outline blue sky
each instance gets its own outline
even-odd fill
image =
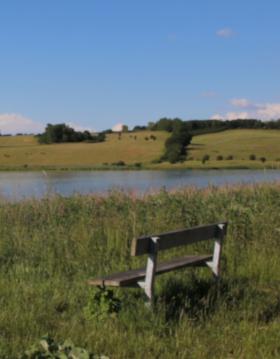
[[[260,1],[190,0],[143,0],[139,1],[125,0],[24,0],[11,0],[0,3],[0,131],[5,132],[26,132],[39,131],[47,123],[65,122],[77,127],[100,130],[109,128],[118,123],[124,123],[130,126],[145,124],[164,116],[188,119],[251,117],[267,119],[280,117],[280,39],[279,22],[280,4],[279,0]]]

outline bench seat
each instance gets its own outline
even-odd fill
[[[96,286],[109,286],[118,287],[133,286],[139,281],[145,278],[146,272],[146,267],[141,268],[114,274],[94,279],[88,281],[88,284]],[[161,274],[177,269],[183,268],[189,266],[202,266],[206,265],[206,262],[211,261],[213,256],[211,255],[193,255],[191,256],[186,256],[174,259],[170,261],[159,263],[156,268],[155,274]]]

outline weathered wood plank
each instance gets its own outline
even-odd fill
[[[132,285],[141,280],[145,277],[146,273],[146,267],[142,268],[119,273],[114,274],[100,278],[89,280],[88,284],[96,286],[108,286],[123,287]],[[186,256],[174,259],[170,261],[165,262],[158,264],[155,273],[157,275],[165,273],[173,270],[182,268],[190,266],[205,266],[207,261],[212,260],[212,255],[197,255],[193,256]]]
[[[178,230],[154,235],[145,236],[133,239],[131,251],[131,256],[137,256],[149,253],[151,244],[151,237],[159,237],[158,244],[159,250],[164,250],[179,246],[190,244],[197,242],[211,239],[218,238],[225,235],[226,227],[226,222],[219,222],[219,223],[195,227],[187,229]],[[224,225],[223,229],[219,228],[220,223]]]

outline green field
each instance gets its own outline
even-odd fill
[[[221,132],[194,136],[188,150],[187,162],[171,165],[172,168],[255,168],[280,168],[280,130],[261,130],[239,129],[237,130],[229,130]],[[171,168],[169,163],[156,164],[157,168]],[[209,155],[211,159],[202,165],[202,159],[204,155]],[[250,160],[249,158],[252,154],[256,156],[256,160]],[[223,156],[223,160],[217,160],[217,156]],[[265,158],[265,162],[260,161],[261,156]],[[234,158],[230,160],[226,158],[230,156]]]
[[[248,160],[251,154],[255,154],[257,158],[265,156],[267,160],[275,161],[276,160],[280,160],[280,131],[276,130],[258,130],[243,129],[239,130],[231,130],[210,134],[197,136],[193,138],[193,140],[189,150],[189,157],[193,157],[194,159],[201,160],[204,154],[209,154],[211,159],[215,159],[219,155],[223,155],[225,158],[232,154],[235,160]]]
[[[108,134],[104,143],[71,143],[44,145],[39,145],[33,136],[20,136],[10,137],[0,136],[0,169],[58,169],[111,168],[113,163],[121,161],[128,165],[132,165],[136,163],[141,163],[143,168],[156,168],[160,169],[181,168],[280,168],[280,130],[252,130],[242,129],[240,130],[228,130],[223,132],[194,136],[191,145],[189,146],[187,159],[185,162],[172,165],[166,162],[157,164],[151,162],[160,158],[164,151],[164,142],[168,136],[168,132],[156,132],[146,131],[122,134],[120,140],[118,134]],[[211,159],[202,165],[203,155],[209,155]],[[255,161],[248,159],[252,154],[256,156]],[[151,140],[150,135],[156,135],[156,140]],[[217,156],[222,156],[223,160],[217,160]],[[265,162],[260,161],[261,156],[265,158]],[[229,160],[229,155],[234,158]]]
[[[277,184],[229,188],[197,190],[192,189],[169,193],[164,191],[140,198],[115,191],[108,196],[76,196],[68,198],[56,197],[12,203],[0,201],[0,358],[13,359],[28,348],[47,332],[59,342],[69,337],[76,344],[96,353],[101,353],[113,359],[134,358],[160,359],[194,358],[237,359],[260,358],[280,358],[280,304],[279,291],[280,283],[279,238],[280,216],[280,188]],[[92,304],[92,290],[86,283],[89,278],[104,274],[137,267],[146,260],[129,257],[132,237],[150,233],[158,233],[196,225],[215,222],[224,219],[229,220],[228,232],[222,256],[222,279],[217,287],[208,268],[185,269],[160,276],[156,282],[156,308],[153,313],[144,305],[142,291],[135,289],[119,289],[114,292],[121,302],[121,311],[117,314],[105,314],[103,305],[97,306],[90,316],[88,310]],[[179,249],[180,253],[209,252],[208,244],[200,243],[191,248]],[[168,250],[163,256],[171,256]]]

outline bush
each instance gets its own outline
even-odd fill
[[[266,158],[264,157],[260,157],[260,161],[263,163],[266,162]]]
[[[230,156],[227,156],[226,160],[233,160],[234,159],[233,155],[228,155]]]
[[[97,288],[92,290],[91,294],[88,300],[88,302],[84,309],[84,314],[86,318],[90,320],[95,319],[101,320],[106,318],[109,316],[116,315],[120,311],[121,307],[121,301],[115,296],[114,291],[106,288]]]
[[[181,160],[181,155],[182,155],[181,151],[181,147],[180,144],[174,144],[171,146],[169,146],[168,150],[165,155],[167,160],[171,163],[175,163]]]
[[[156,136],[152,135],[150,135],[150,139],[154,140],[155,141],[156,140]]]
[[[174,128],[171,136],[166,140],[165,145],[165,153],[162,159],[165,160],[169,161],[171,163],[176,163],[176,162],[184,160],[186,156],[186,148],[189,144],[191,141],[192,137],[188,130],[186,126],[187,125],[182,122],[178,122]]]
[[[113,162],[112,165],[117,166],[125,166],[126,164],[124,161],[120,160],[121,161]]]
[[[223,156],[222,155],[218,155],[216,158],[217,161],[219,161],[223,160]]]
[[[251,154],[249,157],[250,160],[256,160],[256,155],[255,154]]]
[[[205,154],[202,159],[202,163],[204,164],[205,162],[210,160],[210,156],[207,154]]]
[[[137,168],[141,168],[142,167],[142,163],[141,162],[138,162],[134,163],[134,166]]]

